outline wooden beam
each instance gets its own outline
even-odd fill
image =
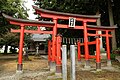
[[[52,34],[52,31],[43,31],[31,30],[24,30],[25,33],[32,33],[36,34],[34,33],[39,34]],[[18,33],[16,32],[20,32],[20,29],[16,30],[15,29],[11,29],[11,32]]]

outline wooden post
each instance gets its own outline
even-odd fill
[[[80,41],[78,40],[77,44],[78,56],[78,62],[81,62],[81,52],[80,45]]]
[[[51,62],[52,60],[51,66],[51,70],[49,71],[55,72],[55,62],[56,58],[55,60],[56,56],[56,40],[57,28],[57,19],[53,19],[53,21],[55,24],[53,28],[52,41],[52,58]]]
[[[89,61],[89,55],[88,42],[87,29],[86,27],[87,23],[86,21],[83,21],[84,31],[84,43],[85,55],[85,59],[86,61],[84,69],[85,68],[90,68]]]
[[[100,55],[100,41],[99,36],[96,36],[96,68],[98,72],[101,68]],[[98,34],[98,31],[96,31],[96,34]]]
[[[109,41],[108,30],[106,30],[106,43],[107,55],[107,66],[111,66],[111,62],[110,55],[110,46]]]
[[[17,70],[18,71],[22,71],[23,64],[22,63],[23,50],[24,37],[24,25],[21,25],[20,36],[19,51],[18,59]]]
[[[52,44],[51,40],[48,40],[48,64],[50,67],[51,61],[51,46],[52,48],[51,42]]]
[[[61,75],[62,71],[62,67],[61,58],[61,43],[62,39],[60,35],[57,36],[57,42],[56,40],[57,44],[56,42],[57,47],[57,51],[56,60],[56,73]]]

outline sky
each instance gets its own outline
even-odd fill
[[[34,4],[33,0],[23,0],[23,1],[27,2],[23,4],[28,8],[26,9],[31,9],[28,11],[29,19],[31,20],[35,20],[36,16],[37,15],[32,14],[34,13],[34,8],[33,10],[32,5],[34,5]]]

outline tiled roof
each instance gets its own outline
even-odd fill
[[[47,40],[50,36],[50,34],[33,34],[31,39],[35,41],[46,41],[46,38]]]

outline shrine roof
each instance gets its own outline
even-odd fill
[[[33,34],[31,38],[33,41],[46,41],[50,36],[50,34]]]
[[[53,11],[47,10],[40,8],[39,8],[35,6],[32,7],[36,10],[36,11],[50,14],[54,15],[67,16],[73,17],[84,18],[89,18],[96,19],[100,18],[100,14],[98,15],[82,15],[78,14],[66,13]]]
[[[2,15],[7,19],[10,21],[21,22],[19,23],[24,23],[37,24],[41,24],[54,25],[54,22],[44,21],[31,20],[27,20],[23,19],[14,18],[3,13]]]

